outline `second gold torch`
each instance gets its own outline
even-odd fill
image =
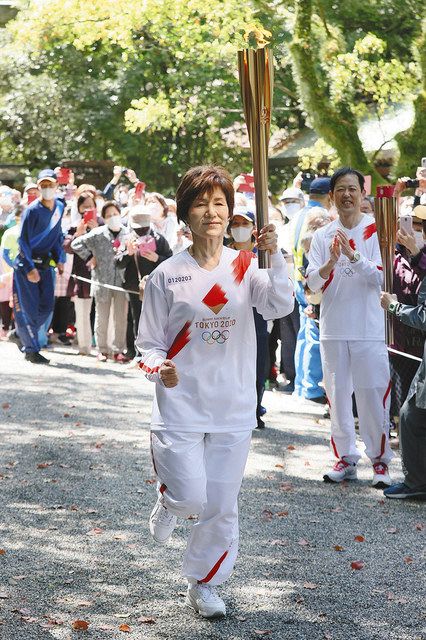
[[[256,50],[252,49],[238,51],[239,74],[244,113],[249,136],[253,168],[255,191],[256,219],[258,231],[268,223],[268,152],[272,104],[273,82],[273,56],[267,46]],[[259,255],[259,268],[266,268],[270,267],[270,254],[260,250]]]

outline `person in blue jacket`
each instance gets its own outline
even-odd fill
[[[39,172],[37,183],[42,196],[29,205],[23,214],[19,244],[19,252],[14,262],[13,295],[16,332],[27,360],[39,364],[48,364],[49,360],[40,354],[40,345],[38,339],[38,330],[53,311],[54,303],[54,275],[51,266],[52,260],[56,265],[58,273],[63,273],[65,258],[61,221],[64,209],[64,201],[55,197],[58,185],[55,173],[50,168]]]

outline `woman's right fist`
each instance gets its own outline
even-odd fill
[[[159,372],[159,376],[161,380],[166,388],[172,388],[178,385],[179,379],[177,370],[175,365],[173,361],[169,360],[165,360],[160,367]]]

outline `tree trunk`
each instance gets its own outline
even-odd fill
[[[358,133],[357,120],[347,105],[343,103],[338,106],[334,106],[329,99],[326,81],[317,72],[318,62],[314,53],[311,23],[312,19],[312,0],[296,0],[296,15],[294,37],[290,46],[296,78],[299,88],[302,103],[312,122],[315,130],[326,142],[336,150],[342,164],[354,167],[366,175],[372,175],[373,185],[384,181],[371,165],[363,149]]]
[[[425,142],[426,138],[426,20],[423,21],[423,32],[420,38],[418,46],[420,55],[420,62],[422,74],[422,90],[414,101],[415,115],[415,120],[413,126],[408,130],[399,134],[396,138],[400,152],[400,157],[397,169],[397,175],[400,177],[407,176],[415,178],[416,169],[420,164],[421,158],[426,156],[426,146]]]

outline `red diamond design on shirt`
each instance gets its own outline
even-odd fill
[[[215,284],[206,295],[202,301],[205,305],[211,309],[215,314],[218,314],[226,304],[228,300],[225,293],[219,284]]]

